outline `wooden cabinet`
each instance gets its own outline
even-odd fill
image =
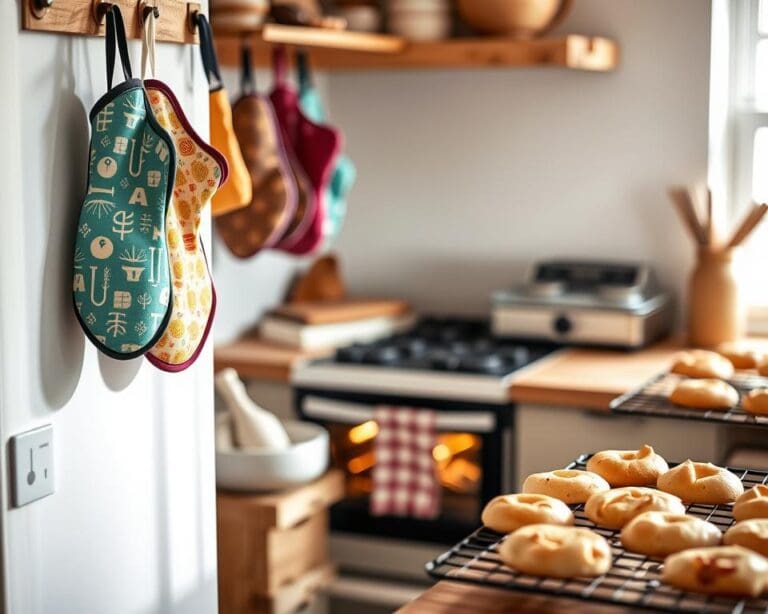
[[[313,483],[293,490],[275,494],[258,495],[219,493],[217,497],[218,531],[219,599],[220,611],[224,614],[292,612],[303,603],[310,601],[316,592],[333,580],[333,570],[328,561],[328,507],[343,496],[343,479],[340,472],[332,471]]]

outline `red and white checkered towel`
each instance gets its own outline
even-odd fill
[[[436,413],[430,410],[381,406],[374,411],[374,418],[380,429],[375,441],[376,462],[373,472],[373,491],[370,502],[370,513],[374,516],[399,516],[426,519],[432,519],[440,513],[439,489],[432,452],[436,442]]]

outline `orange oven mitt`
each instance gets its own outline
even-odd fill
[[[251,178],[247,168],[237,139],[234,132],[231,107],[227,93],[223,86],[213,43],[211,27],[203,13],[198,13],[198,27],[202,60],[210,87],[209,103],[211,145],[225,157],[229,168],[228,182],[217,191],[212,200],[212,215],[216,217],[242,208],[250,204],[252,197],[252,187]]]

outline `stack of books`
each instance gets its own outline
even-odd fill
[[[415,323],[416,317],[409,305],[403,301],[391,300],[346,300],[338,302],[321,302],[284,305],[266,314],[261,323],[259,330],[261,338],[295,348],[308,350],[321,349],[331,349],[357,343],[370,342],[409,330]]]

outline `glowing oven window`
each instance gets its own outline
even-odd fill
[[[481,454],[482,450],[482,437],[471,433],[443,432],[438,435],[436,444],[432,451],[436,473],[441,489],[443,515],[455,516],[458,520],[464,518],[471,522],[479,515],[479,497],[482,478]],[[348,499],[367,499],[372,492],[373,482],[373,471],[376,461],[374,443],[380,427],[373,420],[352,426],[344,425],[330,425],[333,464],[346,473],[347,494]]]

